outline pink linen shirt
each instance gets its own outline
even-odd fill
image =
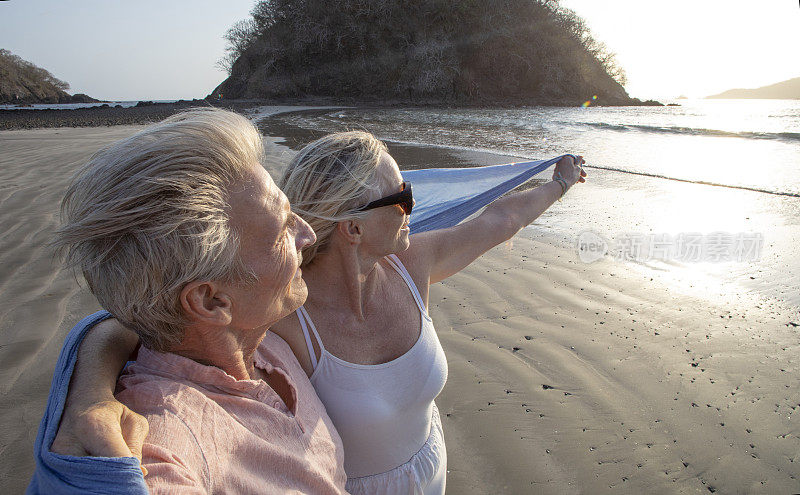
[[[254,355],[255,366],[278,376],[279,388],[284,388],[293,398],[293,409],[289,409],[278,394],[264,380],[238,380],[216,367],[203,365],[178,355],[141,348],[136,362],[129,366],[118,382],[116,398],[149,421],[149,433],[143,448],[143,465],[149,470],[145,480],[151,493],[281,493],[336,494],[345,493],[344,455],[341,440],[310,382],[286,343],[272,332],[268,332]]]

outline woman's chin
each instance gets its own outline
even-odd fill
[[[398,240],[399,249],[398,252],[404,251],[408,249],[410,245],[410,238],[407,229],[401,230],[401,237]],[[402,233],[404,231],[406,233]]]

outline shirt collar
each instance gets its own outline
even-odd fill
[[[217,367],[199,363],[191,359],[172,353],[164,353],[155,351],[143,346],[140,350],[134,366],[146,368],[149,373],[183,381],[188,381],[209,388],[213,387],[234,395],[244,395],[263,400],[268,393],[275,393],[267,383],[260,379],[249,379],[239,380]],[[263,340],[253,357],[254,366],[263,370],[268,374],[277,373],[283,377],[296,405],[297,393],[295,386],[290,377],[283,369],[273,366],[265,356],[266,352],[265,344]]]

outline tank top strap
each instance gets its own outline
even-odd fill
[[[393,254],[391,254],[385,257],[389,263],[401,276],[407,285],[413,296],[422,314],[427,314],[426,308],[416,285],[407,270],[397,256]]]
[[[322,354],[325,350],[321,339],[317,331],[313,322],[304,307],[305,306],[300,306],[296,311],[304,336],[308,349],[312,366],[312,372],[317,369],[318,360],[314,350],[309,331],[309,326],[313,333],[318,345],[320,349],[320,354]]]

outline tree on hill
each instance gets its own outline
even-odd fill
[[[624,73],[604,46],[593,39],[583,21],[573,12],[559,6],[556,0],[428,0],[424,2],[405,0],[262,0],[255,5],[250,19],[235,24],[227,34],[228,50],[220,65],[229,70],[229,77],[211,95],[224,98],[325,96],[423,101],[477,102],[528,101],[578,102],[595,96],[610,103],[630,100],[621,85],[625,82]]]
[[[57,78],[48,71],[25,60],[5,49],[0,49],[0,103],[63,103],[97,101],[85,95],[70,96],[67,92],[70,88],[69,84]]]

